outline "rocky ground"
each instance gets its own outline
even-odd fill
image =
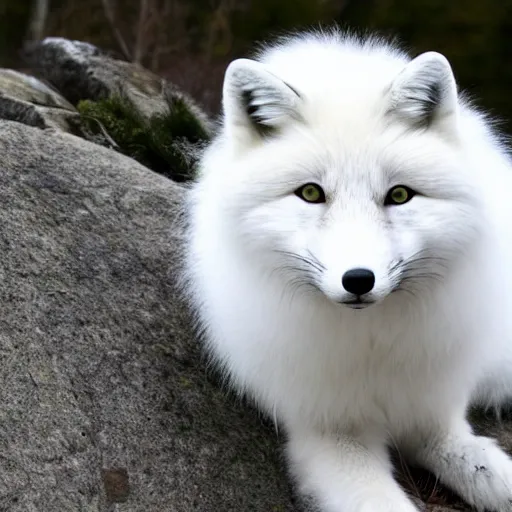
[[[303,511],[308,508],[295,500],[284,470],[280,440],[274,429],[251,408],[223,392],[202,361],[189,314],[175,284],[183,245],[183,183],[193,177],[198,156],[216,127],[191,98],[147,70],[115,59],[89,44],[49,38],[27,52],[27,74],[0,69],[0,349],[0,511],[19,512],[75,511],[164,512],[272,512]],[[429,475],[404,468],[397,456],[397,469],[404,486],[432,510],[466,510],[457,498],[441,488]],[[476,428],[497,436],[505,447],[512,450],[511,423],[475,414]]]

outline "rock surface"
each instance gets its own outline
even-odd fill
[[[157,172],[178,181],[185,181],[192,178],[202,150],[214,131],[214,124],[192,98],[167,81],[140,66],[117,59],[90,44],[58,38],[47,38],[28,47],[25,54],[28,64],[36,75],[54,87],[79,110],[81,123],[75,132],[88,140],[116,150],[133,158]]]
[[[225,397],[215,384],[208,379],[190,328],[190,319],[174,286],[182,242],[180,222],[183,188],[116,153],[68,135],[4,121],[0,123],[0,242],[1,246],[0,273],[0,511],[151,511],[160,512],[215,511],[289,511],[294,510],[286,481],[281,474],[276,437],[251,410]]]
[[[148,119],[153,115],[167,112],[177,97],[184,99],[207,133],[213,132],[213,125],[208,117],[191,97],[180,91],[172,84],[140,66],[114,58],[94,46],[87,43],[59,38],[47,38],[26,51],[27,62],[36,73],[52,84],[73,104],[85,99],[98,100],[114,95],[121,95],[127,98],[136,110]]]
[[[2,118],[15,120],[31,126],[42,128],[53,128],[74,133],[79,123],[80,116],[75,108],[60,94],[36,78],[32,76],[9,69],[0,69],[0,109],[2,113]]]
[[[38,70],[58,91],[26,75],[4,70],[0,74],[0,281],[0,511],[19,512],[73,511],[96,512],[302,512],[311,509],[295,500],[284,469],[280,440],[272,427],[251,408],[226,395],[207,371],[191,326],[191,317],[175,284],[183,247],[183,186],[102,145],[109,145],[109,133],[95,144],[65,132],[70,131],[87,138],[90,134],[73,130],[79,100],[112,96],[123,80],[146,72],[106,56],[87,43],[50,39],[33,50],[38,57]],[[412,495],[423,497],[429,511],[470,510],[423,472],[400,470],[399,479]],[[157,77],[143,84],[132,82],[142,115],[182,97],[169,83],[162,94]],[[504,447],[512,451],[512,423],[476,413],[471,417],[478,431],[497,437]],[[206,127],[210,122],[194,105],[188,112]],[[191,178],[198,144],[189,137]],[[53,121],[61,111],[72,123]],[[169,135],[183,137],[183,124]],[[112,59],[102,71],[101,59]]]

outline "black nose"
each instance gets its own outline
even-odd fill
[[[346,291],[359,296],[369,292],[373,289],[375,282],[375,274],[370,270],[362,268],[354,268],[344,273],[342,277],[342,284]]]

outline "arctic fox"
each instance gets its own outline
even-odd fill
[[[471,402],[496,407],[512,396],[512,172],[506,149],[488,121],[460,95],[448,60],[437,52],[426,52],[412,59],[396,47],[375,37],[359,38],[335,31],[300,33],[264,47],[253,59],[236,59],[227,68],[223,89],[223,121],[216,138],[203,155],[198,178],[189,191],[190,235],[185,272],[207,348],[236,390],[248,396],[286,430],[288,466],[301,492],[313,498],[324,512],[414,512],[417,508],[394,479],[387,447],[394,445],[413,463],[425,467],[478,510],[512,511],[512,459],[491,439],[474,435],[465,417]]]

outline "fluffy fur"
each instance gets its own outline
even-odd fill
[[[460,97],[448,60],[432,51],[413,59],[375,37],[362,40],[337,32],[299,34],[264,48],[254,60],[238,59],[227,68],[223,94],[224,117],[220,132],[203,157],[199,178],[190,191],[190,236],[186,275],[208,350],[239,392],[246,394],[286,429],[289,467],[302,492],[313,497],[324,512],[413,512],[416,508],[394,480],[387,447],[394,444],[413,462],[425,466],[478,510],[512,511],[512,461],[492,440],[474,435],[464,416],[470,402],[497,407],[512,395],[512,213],[510,164],[503,145],[490,128],[488,121]],[[342,275],[354,268],[370,269],[375,277],[374,289],[358,298],[343,288]],[[403,184],[418,194],[401,206],[385,202],[390,188]],[[307,182],[322,186],[326,202],[309,203],[295,193]]]

